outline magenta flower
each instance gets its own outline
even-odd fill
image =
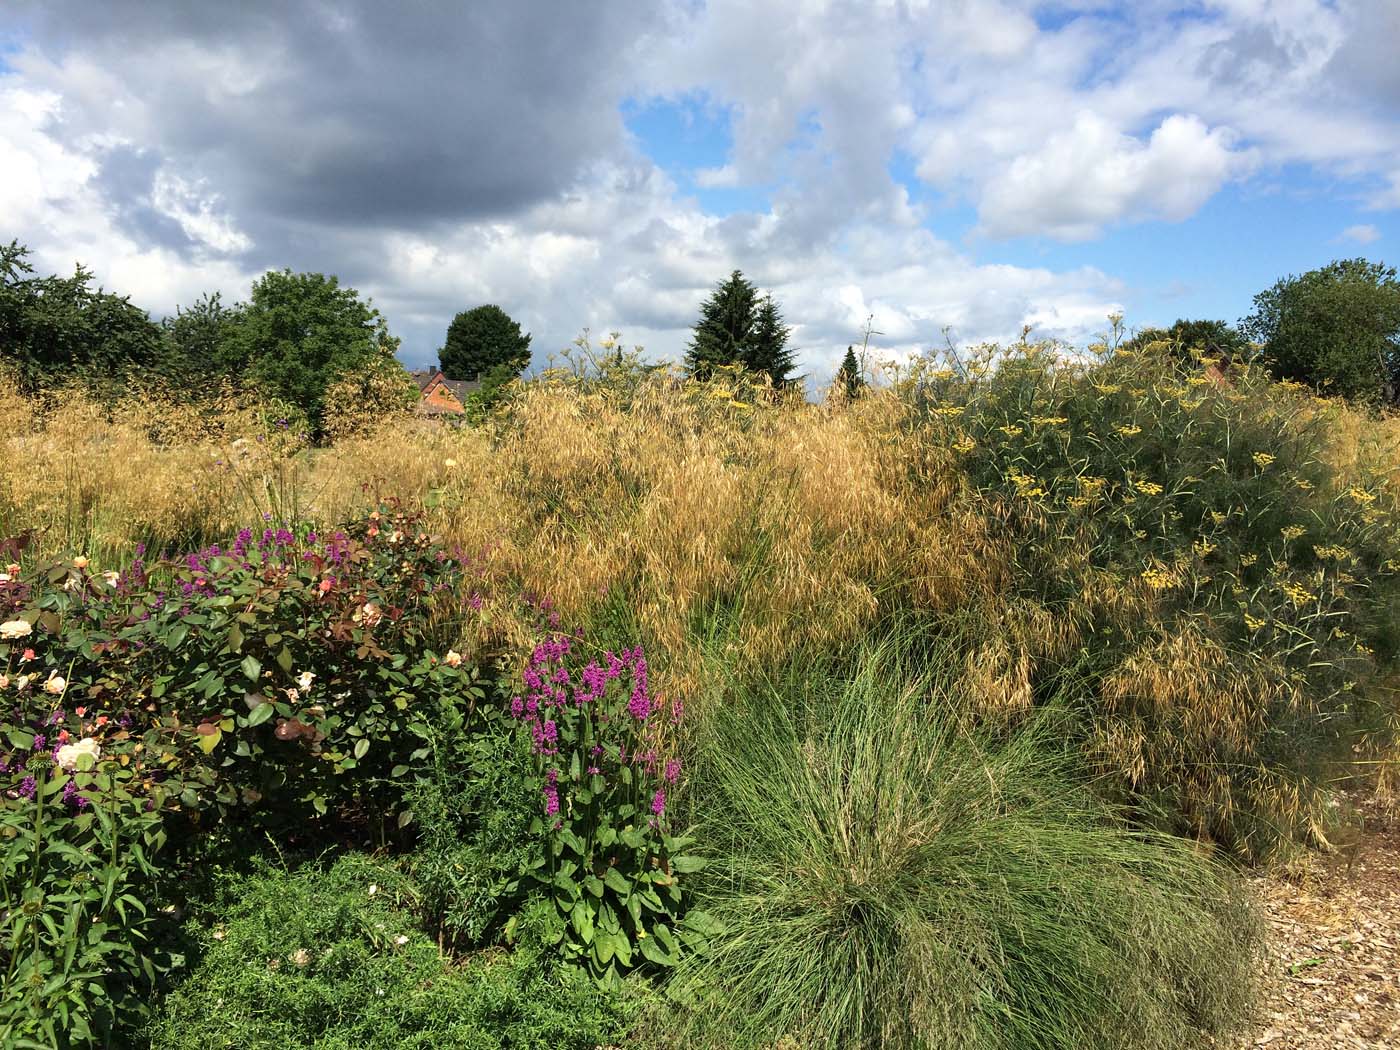
[[[671,784],[675,784],[678,778],[681,768],[681,762],[676,759],[671,759],[666,764],[664,776],[666,781]]]
[[[651,807],[653,814],[659,817],[664,813],[666,801],[666,797],[664,789],[658,789],[653,798]]]

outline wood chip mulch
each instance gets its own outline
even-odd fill
[[[1306,871],[1255,878],[1252,883],[1269,921],[1271,936],[1257,1022],[1237,1044],[1238,1049],[1298,1050],[1400,1048],[1400,807],[1366,799],[1357,801],[1363,819],[1359,830],[1333,854],[1309,861]]]

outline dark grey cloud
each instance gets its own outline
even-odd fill
[[[617,102],[625,90],[629,51],[652,25],[654,6],[641,0],[580,4],[338,2],[333,4],[240,3],[236,5],[136,2],[94,4],[58,1],[21,7],[18,35],[53,68],[28,71],[64,94],[64,108],[53,134],[74,141],[86,136],[140,134],[180,176],[212,184],[260,248],[297,238],[287,226],[423,228],[436,223],[512,214],[567,187],[590,162],[626,148]],[[81,90],[85,69],[96,67],[137,103],[115,108],[107,90]],[[132,190],[119,155],[103,176],[119,196]]]

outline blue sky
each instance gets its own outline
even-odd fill
[[[587,328],[597,337],[614,329],[658,358],[679,356],[698,305],[714,282],[738,267],[781,301],[808,373],[826,375],[873,314],[880,351],[898,359],[941,345],[945,328],[964,341],[1014,338],[1027,323],[1040,335],[1084,343],[1121,310],[1132,327],[1197,316],[1237,321],[1278,277],[1356,255],[1400,264],[1400,0],[1055,0],[892,0],[876,4],[830,0],[609,0],[582,8],[502,0],[413,13],[364,2],[296,7],[254,0],[239,15],[171,2],[18,2],[0,17],[0,235],[31,244],[41,265],[66,271],[76,259],[159,315],[214,289],[235,300],[270,266],[333,272],[376,300],[412,365],[430,361],[454,312],[495,301],[533,332],[538,365]]]

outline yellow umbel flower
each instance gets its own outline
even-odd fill
[[[1289,525],[1280,530],[1285,541],[1291,541],[1303,536],[1306,532],[1305,527],[1298,525]]]
[[[1139,480],[1134,483],[1135,488],[1141,493],[1148,496],[1154,496],[1159,495],[1164,491],[1163,486],[1157,483],[1143,480]]]
[[[1135,436],[1141,433],[1141,427],[1136,425],[1117,425],[1114,429],[1120,436],[1129,437]]]
[[[1256,466],[1261,470],[1266,468],[1276,460],[1275,456],[1269,453],[1260,451],[1262,452],[1255,452],[1251,457]]]
[[[1149,568],[1140,575],[1144,582],[1153,590],[1159,591],[1168,589],[1175,585],[1177,581],[1173,574],[1164,570],[1156,568]]]

